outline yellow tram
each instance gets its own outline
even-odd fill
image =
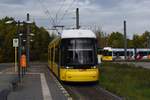
[[[113,52],[111,47],[105,47],[103,48],[102,61],[113,61]]]
[[[99,80],[99,71],[97,63],[97,46],[96,37],[94,33],[92,31],[88,30],[82,30],[78,29],[80,30],[64,30],[59,37],[58,37],[51,42],[48,47],[48,61],[49,67],[59,80],[69,82],[94,82]]]

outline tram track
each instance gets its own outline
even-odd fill
[[[99,84],[91,83],[74,83],[62,82],[57,79],[56,76],[54,76],[51,72],[51,74],[57,85],[65,96],[68,97],[68,100],[125,100],[125,99],[118,96],[102,88]]]
[[[111,93],[106,90],[105,90],[98,85],[94,84],[85,84],[87,85],[81,84],[63,84],[64,88],[66,89],[73,99],[74,100],[121,100],[123,99]]]

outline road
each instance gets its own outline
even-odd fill
[[[128,64],[133,64],[137,67],[142,67],[148,69],[150,69],[150,62],[115,62],[115,63]]]
[[[13,66],[15,65],[12,63],[0,63],[0,71]]]
[[[134,62],[130,64],[135,64],[135,66],[141,67],[145,68],[150,69],[150,62]]]

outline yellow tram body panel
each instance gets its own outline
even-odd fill
[[[102,61],[112,61],[112,59],[113,61],[112,56],[102,56]]]
[[[58,66],[55,62],[53,65],[53,69],[52,70],[55,74],[58,78],[58,73],[59,75],[58,70]]]
[[[73,82],[85,82],[98,81],[99,79],[99,73],[98,68],[94,69],[60,69],[60,80],[65,81],[67,81],[70,82],[68,81]]]

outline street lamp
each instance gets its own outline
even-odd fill
[[[21,68],[20,70],[21,67],[20,64],[20,60],[22,52],[22,39],[23,33],[20,33],[20,26],[25,24],[26,22],[23,21],[24,22],[20,22],[19,19],[17,22],[13,20],[10,20],[4,23],[8,24],[12,24],[13,23],[17,25],[17,36],[19,41],[18,46],[18,77],[20,82],[20,77],[21,77],[20,72]],[[31,23],[29,22],[27,22],[27,23]],[[17,50],[16,48],[15,50]],[[16,53],[16,52],[15,51],[15,53]],[[15,57],[16,57],[16,56],[15,55]]]
[[[29,67],[29,63],[30,59],[29,61],[30,56],[29,58],[30,55],[29,54],[30,50],[29,52],[30,46],[30,41],[34,41],[32,40],[30,40],[30,36],[34,36],[34,34],[32,33],[30,33],[29,26],[32,22],[28,20],[24,22],[23,20],[23,22],[17,21],[17,22],[13,20],[10,20],[5,23],[8,24],[15,23],[17,26],[17,33],[19,40],[19,48],[18,46],[19,52],[18,51],[19,55],[19,59],[18,59],[20,63],[21,51],[22,43],[21,42],[25,43],[26,45],[26,50],[27,60],[27,64]],[[21,33],[20,35],[20,27],[21,23],[22,25],[27,24],[27,30],[26,39],[23,39],[23,42],[22,39],[23,34]],[[18,71],[20,71],[20,68],[18,68]],[[19,73],[18,75],[20,75]],[[19,65],[20,67],[20,64]]]
[[[27,65],[29,68],[30,64],[29,65],[30,57],[30,26],[28,26],[32,23],[29,19],[29,14],[27,14],[27,22],[26,20],[27,28],[27,37],[26,42],[27,40],[26,45],[26,49],[27,61]]]

